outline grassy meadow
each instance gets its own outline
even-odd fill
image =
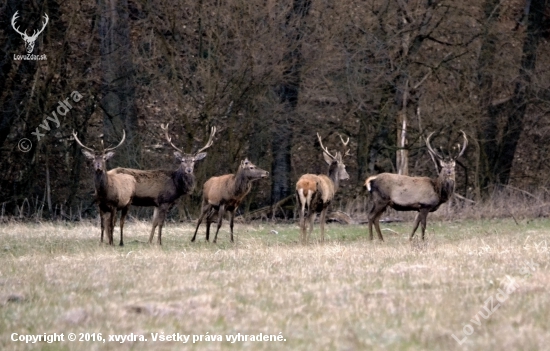
[[[0,226],[0,350],[219,350],[224,349],[283,350],[541,350],[550,348],[550,271],[547,241],[550,234],[550,219],[520,220],[517,224],[513,219],[441,221],[428,219],[427,242],[416,239],[411,245],[407,239],[412,223],[382,224],[385,242],[367,240],[367,226],[328,225],[328,239],[323,245],[314,240],[307,246],[300,246],[298,225],[261,222],[235,225],[237,244],[230,244],[227,223],[222,229],[216,245],[204,241],[204,227],[200,228],[198,243],[189,242],[195,228],[192,223],[169,223],[165,226],[162,247],[147,244],[150,223],[135,221],[127,223],[124,247],[99,245],[99,227],[96,222],[25,224],[13,222]],[[64,342],[28,344],[12,340],[13,335],[64,333]],[[280,335],[285,341],[227,341],[225,337],[241,335]],[[151,333],[191,335],[186,345],[178,341],[153,341]],[[67,341],[68,332],[89,339],[99,332],[106,341]],[[109,335],[143,336],[148,341],[107,341]],[[203,341],[192,342],[193,336],[203,335]],[[509,288],[505,299],[496,294]],[[312,238],[318,238],[318,224]],[[114,239],[118,244],[118,227]]]

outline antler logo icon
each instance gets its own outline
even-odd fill
[[[16,27],[16,21],[18,18],[18,11],[16,11],[12,18],[11,24],[15,31],[22,36],[23,40],[24,40],[27,53],[32,53],[34,48],[35,42],[38,37],[44,30],[47,24],[49,19],[46,13],[44,16],[45,21],[42,28],[42,29],[38,31],[34,30],[32,36],[27,36],[26,31],[22,33],[23,32],[19,31],[19,27]]]

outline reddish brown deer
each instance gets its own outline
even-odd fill
[[[437,162],[441,169],[439,176],[435,179],[427,177],[413,177],[388,173],[383,173],[366,179],[365,186],[372,195],[373,205],[369,214],[369,230],[370,240],[373,240],[372,224],[374,224],[380,240],[384,241],[379,224],[379,219],[388,206],[398,211],[418,211],[412,232],[409,239],[411,241],[420,223],[422,227],[422,240],[424,240],[427,216],[429,212],[433,212],[452,197],[455,187],[455,161],[465,152],[468,142],[465,132],[463,132],[464,143],[457,155],[444,157],[434,150],[430,144],[430,139],[434,132],[427,137],[426,144],[429,152]]]
[[[160,125],[165,132],[165,136],[169,144],[176,150],[174,154],[180,165],[178,169],[174,171],[168,170],[140,170],[124,168],[117,168],[111,171],[121,174],[127,174],[133,176],[137,182],[135,195],[133,198],[132,205],[139,206],[155,206],[152,227],[148,243],[152,243],[156,228],[158,225],[158,244],[162,245],[162,229],[165,219],[167,213],[175,203],[177,199],[184,195],[189,193],[194,189],[195,183],[194,168],[195,162],[205,158],[207,153],[202,151],[207,149],[212,145],[214,136],[216,132],[216,127],[212,127],[209,139],[205,146],[200,149],[196,152],[191,154],[186,154],[172,143],[168,130],[168,126]]]
[[[329,165],[328,175],[322,175],[306,174],[301,176],[296,185],[296,198],[299,205],[301,240],[302,244],[307,244],[308,240],[307,227],[307,222],[309,222],[309,237],[311,234],[316,213],[320,213],[321,241],[324,241],[324,227],[327,210],[335,194],[338,189],[340,180],[346,180],[350,178],[342,158],[349,155],[349,149],[344,153],[344,157],[340,152],[336,152],[333,156],[323,144],[319,133],[316,134],[323,152],[324,161]],[[340,137],[345,148],[349,142],[349,137],[346,142]]]
[[[226,211],[230,213],[230,240],[234,243],[233,230],[235,211],[245,197],[250,191],[252,187],[252,182],[269,176],[269,172],[258,168],[246,158],[241,164],[236,174],[228,174],[211,178],[204,183],[203,191],[202,211],[198,221],[194,235],[191,241],[194,242],[200,225],[206,215],[206,241],[209,241],[210,227],[213,218],[218,214],[217,230],[213,242],[216,243],[218,233],[222,224],[223,217]]]
[[[117,174],[112,171],[106,171],[106,161],[114,156],[114,150],[120,146],[125,141],[125,132],[123,131],[122,139],[117,146],[104,149],[98,152],[93,149],[86,146],[78,139],[77,133],[73,131],[73,136],[76,142],[83,148],[82,152],[88,159],[92,161],[92,166],[94,170],[95,196],[99,206],[101,225],[101,242],[103,242],[104,231],[106,228],[109,245],[113,245],[113,233],[116,221],[116,216],[117,210],[121,210],[120,227],[120,240],[119,245],[123,247],[123,228],[126,216],[136,189],[136,181],[132,176],[121,174]]]

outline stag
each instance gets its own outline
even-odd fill
[[[16,22],[18,18],[18,10],[13,16],[11,23],[13,28],[17,33],[21,35],[25,43],[25,47],[28,54],[32,53],[34,48],[35,42],[38,37],[44,30],[50,18],[45,13],[43,17],[45,20],[42,29],[38,30],[34,30],[31,36],[26,35],[26,29],[25,32],[21,32],[17,26],[16,28]]]
[[[94,178],[96,197],[99,206],[101,223],[101,242],[103,242],[104,232],[106,228],[109,245],[113,245],[113,233],[116,220],[116,216],[117,210],[121,210],[120,227],[120,241],[119,245],[123,247],[123,228],[126,216],[133,197],[135,193],[136,185],[135,179],[131,176],[110,171],[106,171],[106,161],[114,156],[114,150],[123,144],[125,137],[125,132],[123,131],[122,139],[117,146],[110,148],[103,148],[100,152],[84,145],[77,137],[77,133],[73,131],[73,136],[76,142],[83,148],[82,153],[91,161],[94,172]]]
[[[149,243],[152,243],[154,236],[156,227],[158,226],[158,244],[162,245],[162,230],[167,212],[172,208],[178,198],[183,195],[188,194],[193,190],[195,185],[194,166],[196,161],[200,161],[206,157],[207,153],[203,152],[213,144],[213,139],[216,132],[216,127],[212,127],[209,139],[205,146],[201,148],[196,152],[191,154],[187,154],[173,144],[169,135],[168,125],[160,125],[165,133],[166,140],[175,150],[174,155],[181,164],[176,171],[166,170],[140,170],[125,168],[117,168],[112,171],[121,174],[127,174],[133,176],[137,182],[135,195],[133,198],[132,205],[139,206],[155,206],[154,210],[152,228],[149,239]]]
[[[323,144],[319,133],[316,134],[323,152],[324,161],[329,165],[328,175],[323,175],[305,174],[301,176],[296,185],[296,193],[297,203],[299,203],[301,240],[302,244],[306,244],[308,240],[306,217],[309,224],[309,234],[310,236],[313,228],[313,223],[317,213],[320,213],[321,241],[324,241],[324,228],[326,213],[331,202],[335,194],[338,189],[340,180],[349,180],[349,176],[342,158],[349,155],[349,148],[343,155],[337,151],[333,156]],[[340,137],[345,149],[349,142],[349,137],[345,143],[341,135]]]
[[[379,224],[379,218],[388,206],[398,211],[418,211],[412,232],[409,239],[411,241],[420,223],[422,227],[422,240],[424,240],[427,216],[429,212],[433,212],[452,197],[455,187],[455,167],[456,161],[465,151],[468,141],[465,133],[461,131],[464,139],[464,143],[456,156],[448,155],[444,157],[433,149],[430,143],[431,133],[425,141],[429,152],[441,169],[438,177],[434,179],[427,177],[413,177],[388,173],[384,173],[366,178],[365,185],[368,191],[372,194],[373,204],[369,214],[369,230],[370,240],[373,240],[372,224],[374,224],[380,240],[384,241]]]
[[[251,191],[253,181],[268,177],[270,173],[258,168],[246,158],[241,164],[236,174],[228,174],[211,178],[204,183],[203,191],[202,211],[198,221],[194,235],[191,241],[194,242],[200,225],[206,215],[206,241],[209,241],[210,227],[213,218],[218,214],[217,230],[213,242],[216,243],[219,230],[222,224],[223,217],[226,211],[230,213],[230,240],[234,243],[233,230],[235,211],[246,196]]]

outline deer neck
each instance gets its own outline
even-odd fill
[[[179,194],[187,194],[191,192],[194,188],[195,183],[195,179],[194,174],[185,173],[180,167],[175,173],[173,179],[176,187]]]
[[[105,170],[103,172],[99,173],[95,173],[94,178],[95,188],[97,193],[99,197],[107,195],[107,190],[109,186],[109,179]]]
[[[250,190],[251,186],[251,181],[246,175],[244,171],[240,170],[239,170],[235,176],[235,180],[234,187],[233,191],[235,196],[239,196],[247,194]]]
[[[334,164],[334,163],[329,166],[328,176],[332,181],[334,184],[334,189],[335,193],[338,189],[339,185],[339,179],[338,168],[337,164]]]
[[[450,199],[454,192],[455,186],[455,181],[454,177],[451,177],[440,174],[436,182],[436,190],[439,195],[440,199],[440,202],[443,203]]]

